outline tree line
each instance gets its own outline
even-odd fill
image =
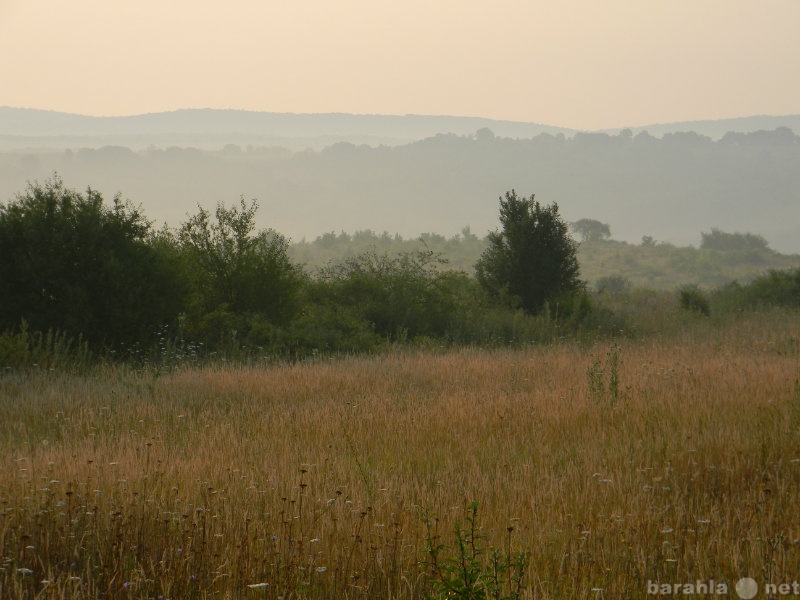
[[[213,212],[201,207],[176,229],[156,228],[137,207],[118,196],[107,206],[101,194],[90,188],[83,193],[70,189],[56,176],[42,184],[34,183],[0,208],[0,332],[54,332],[82,342],[93,354],[138,360],[154,352],[198,356],[226,356],[244,352],[292,357],[318,353],[370,351],[397,341],[435,340],[450,343],[511,343],[522,322],[581,325],[588,315],[585,285],[579,280],[575,244],[555,205],[544,206],[511,190],[500,199],[501,229],[489,235],[489,244],[475,267],[477,276],[446,268],[445,258],[425,248],[392,256],[369,250],[309,273],[288,257],[289,241],[276,230],[256,228],[257,201],[241,199],[233,206],[218,204]]]
[[[594,219],[584,218],[570,223],[570,232],[579,241],[578,256],[581,277],[592,290],[608,289],[609,278],[627,280],[627,287],[633,287],[672,291],[684,285],[696,285],[709,289],[736,280],[748,282],[769,270],[785,270],[800,266],[800,255],[783,255],[774,250],[762,236],[750,233],[729,233],[713,228],[707,232],[699,232],[699,246],[679,246],[644,235],[638,245],[613,239],[610,225]],[[310,240],[293,241],[289,248],[289,257],[310,272],[331,262],[340,262],[370,250],[391,255],[413,252],[427,248],[446,257],[448,268],[474,274],[475,265],[489,243],[486,236],[478,237],[468,226],[450,237],[428,232],[404,239],[400,234],[380,233],[370,230],[358,230],[353,233],[330,231]]]
[[[256,229],[257,201],[241,198],[237,204],[198,210],[177,228],[157,227],[138,208],[117,195],[109,205],[96,190],[74,191],[55,176],[42,184],[34,183],[0,208],[0,368],[32,362],[57,346],[89,358],[154,363],[257,357],[300,358],[323,353],[371,352],[399,342],[438,347],[451,344],[508,345],[545,341],[577,334],[612,334],[623,329],[619,316],[601,305],[580,277],[576,243],[556,204],[544,205],[511,189],[499,198],[499,228],[489,234],[472,274],[449,268],[444,257],[425,247],[393,255],[369,249],[310,271],[289,257],[289,240],[274,229]],[[794,274],[777,274],[756,286],[727,286],[724,297],[728,306],[761,304],[760,299],[775,292],[783,304],[800,304],[800,270]],[[717,230],[707,235],[707,244],[744,243],[759,246],[761,237],[733,238]],[[586,219],[577,228],[583,237],[606,237],[608,225]],[[685,308],[707,314],[702,291],[694,290]]]
[[[686,236],[698,227],[718,226],[727,231],[749,230],[764,234],[775,247],[785,252],[798,248],[790,226],[800,183],[800,137],[787,130],[730,135],[723,142],[689,132],[658,137],[643,132],[629,135],[581,134],[570,137],[545,134],[524,140],[487,135],[441,135],[398,146],[371,146],[340,143],[317,150],[290,150],[268,147],[228,147],[215,150],[186,147],[78,147],[89,141],[72,142],[72,150],[0,152],[0,200],[11,198],[30,180],[43,180],[56,170],[70,186],[81,188],[88,182],[110,199],[117,190],[142,203],[149,217],[177,226],[200,205],[212,208],[219,199],[235,200],[230,191],[261,199],[262,209],[281,221],[259,221],[260,226],[273,226],[297,240],[313,232],[370,227],[415,236],[423,222],[430,231],[452,234],[468,223],[482,236],[496,224],[496,196],[513,182],[519,191],[535,191],[540,201],[557,201],[570,221],[593,213],[602,205],[603,217],[614,224],[616,237],[636,243],[643,233],[685,245],[695,242]],[[291,198],[291,202],[279,204],[280,198]]]

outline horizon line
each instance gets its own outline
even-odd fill
[[[800,113],[778,114],[759,113],[731,117],[703,118],[653,122],[641,125],[626,125],[588,129],[549,124],[536,121],[519,120],[470,115],[407,113],[364,113],[335,111],[327,112],[295,112],[260,110],[237,108],[187,107],[148,112],[107,115],[90,114],[53,109],[0,105],[0,109],[47,113],[91,119],[123,119],[192,112],[243,113],[258,115],[273,115],[302,117],[307,116],[337,116],[399,118],[462,119],[537,126],[574,132],[600,132],[630,129],[640,130],[649,127],[661,127],[673,125],[712,122],[736,121],[757,118],[773,118],[800,117]]]

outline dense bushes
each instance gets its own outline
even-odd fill
[[[685,286],[679,290],[679,301],[683,309],[695,312],[705,316],[710,316],[710,304],[708,299],[704,293],[696,286]]]
[[[71,369],[81,369],[86,367],[92,362],[92,356],[86,343],[79,339],[71,338],[64,334],[50,330],[46,332],[30,332],[26,322],[22,321],[18,331],[0,333],[0,369],[11,370],[29,367],[66,370]]]
[[[0,207],[0,332],[17,329],[25,319],[31,332],[58,331],[72,337],[82,336],[93,348],[121,348],[147,342],[158,327],[175,319],[182,308],[183,294],[179,285],[178,266],[172,249],[155,242],[151,225],[136,208],[115,198],[111,207],[105,206],[101,195],[90,188],[83,194],[64,188],[59,178],[55,177],[43,185],[33,184],[13,202]]]
[[[800,269],[785,271],[778,271],[772,270],[763,276],[757,278],[746,284],[741,284],[733,282],[716,290],[712,297],[713,303],[721,310],[739,310],[774,307],[800,308]]]
[[[258,206],[254,200],[248,205],[242,198],[239,207],[217,206],[214,219],[202,208],[181,227],[174,242],[182,261],[190,292],[185,307],[184,333],[193,338],[200,340],[212,349],[242,343],[247,346],[258,347],[269,343],[275,335],[274,329],[277,325],[289,322],[299,311],[299,296],[303,277],[299,267],[291,263],[287,255],[288,241],[274,230],[256,231],[255,216]]]
[[[321,354],[374,352],[394,343],[428,347],[470,344],[486,346],[522,345],[575,336],[618,334],[638,330],[630,321],[637,296],[626,279],[610,277],[598,282],[599,293],[591,296],[578,279],[573,246],[563,235],[567,229],[557,216],[557,207],[543,208],[526,199],[515,203],[522,220],[556,236],[559,244],[543,245],[509,221],[502,234],[495,234],[494,252],[485,253],[478,265],[478,278],[453,270],[440,255],[426,248],[395,254],[366,250],[310,273],[288,258],[288,241],[273,230],[255,229],[256,203],[243,201],[230,208],[219,204],[213,214],[201,209],[176,230],[155,230],[139,211],[118,198],[107,208],[100,194],[90,189],[84,194],[65,189],[57,177],[42,185],[32,184],[24,194],[0,209],[0,369],[36,365],[55,368],[87,364],[92,360],[132,360],[142,364],[171,365],[197,361],[275,357],[293,359]],[[773,272],[746,285],[730,284],[709,294],[696,288],[679,289],[677,305],[703,314],[771,305],[800,307],[800,272]],[[548,270],[554,284],[528,268],[529,263],[546,263],[551,251],[567,267],[563,281]],[[493,287],[485,282],[506,271],[507,278]],[[517,198],[506,195],[506,208]],[[519,242],[517,257],[511,242]]]
[[[770,251],[768,243],[762,236],[749,233],[731,233],[725,232],[712,228],[711,232],[701,232],[701,249],[707,249],[725,251]]]
[[[322,270],[319,275],[325,290],[324,303],[353,307],[360,318],[371,324],[377,334],[391,340],[414,338],[421,336],[443,337],[464,310],[462,295],[470,294],[469,283],[465,275],[441,270],[443,261],[426,250],[392,257],[368,252]]]

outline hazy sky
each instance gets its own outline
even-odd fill
[[[229,108],[283,112],[329,112],[469,115],[589,129],[762,114],[800,114],[800,0],[392,0],[281,1],[263,0],[0,0],[0,105],[48,109],[94,115],[122,115],[188,108]]]

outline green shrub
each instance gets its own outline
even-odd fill
[[[611,275],[599,278],[595,285],[595,289],[600,293],[619,294],[630,290],[632,286],[630,280],[620,275]]]
[[[680,304],[683,309],[699,313],[705,316],[710,316],[710,304],[706,295],[696,286],[687,286],[679,289],[679,300]]]
[[[263,324],[280,325],[288,322],[299,313],[299,298],[303,283],[302,270],[288,259],[288,240],[273,230],[256,230],[255,216],[259,205],[254,200],[248,203],[242,198],[238,206],[227,207],[219,203],[213,216],[202,208],[181,227],[176,240],[181,252],[191,291],[186,317],[187,331],[210,348],[222,351],[238,345],[260,345],[272,335],[272,328]]]
[[[69,338],[81,336],[97,350],[151,342],[153,333],[162,325],[175,319],[180,311],[182,297],[174,258],[162,244],[155,243],[152,228],[139,209],[115,196],[112,206],[105,205],[102,195],[91,189],[81,193],[65,188],[57,175],[44,184],[32,184],[14,200],[0,206],[0,330],[9,330],[25,319],[33,331],[59,331]]]
[[[419,251],[394,257],[367,252],[321,270],[316,289],[318,300],[331,306],[348,307],[369,325],[377,335],[392,341],[412,340],[418,336],[445,337],[451,325],[463,313],[465,304],[471,301],[474,286],[466,275],[442,270],[443,260],[429,251]]]
[[[45,333],[29,331],[27,322],[23,321],[17,331],[10,331],[0,334],[0,373],[32,368],[51,369],[72,369],[88,367],[92,359],[87,343],[79,338],[76,340],[69,337],[64,333],[51,330]]]
[[[489,598],[511,600],[520,598],[524,588],[523,581],[527,556],[523,551],[513,552],[511,546],[511,538],[514,526],[507,527],[506,549],[486,548],[484,537],[477,524],[478,503],[472,502],[467,507],[466,526],[457,522],[454,532],[454,544],[452,548],[441,542],[435,530],[436,519],[426,515],[422,517],[427,533],[425,541],[429,577],[428,584],[430,589],[426,596],[431,599],[456,598],[463,600],[485,600]]]
[[[374,352],[387,344],[386,339],[375,332],[374,328],[352,306],[330,305],[312,306],[301,316],[282,329],[270,350],[279,355],[295,358],[300,358],[322,354],[350,354]]]
[[[784,271],[771,270],[766,274],[746,284],[741,284],[733,282],[716,290],[712,296],[715,305],[725,310],[737,310],[775,307],[800,308],[800,269]]]

